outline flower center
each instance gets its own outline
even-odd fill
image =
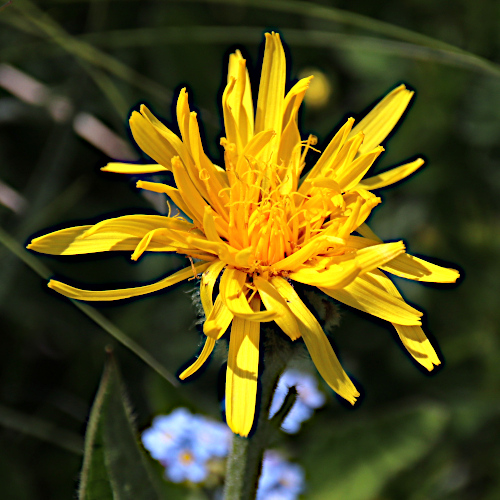
[[[193,462],[194,458],[193,455],[190,451],[186,450],[184,450],[179,456],[180,461],[185,465],[188,465]]]

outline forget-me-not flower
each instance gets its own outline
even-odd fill
[[[256,500],[296,500],[303,491],[305,486],[303,469],[298,465],[286,461],[276,452],[271,450],[265,453],[262,468],[262,472],[260,477]]]
[[[231,432],[226,425],[211,420],[201,415],[194,415],[184,408],[178,408],[168,415],[162,415],[155,418],[151,427],[143,432],[142,441],[145,447],[156,460],[160,461],[165,468],[165,476],[170,480],[177,483],[185,481],[196,483],[204,481],[208,475],[208,460],[224,458],[228,454],[231,441]]]
[[[287,395],[290,388],[295,386],[297,393],[296,401],[286,416],[281,427],[286,433],[295,433],[299,431],[302,423],[313,415],[315,409],[324,405],[325,401],[325,395],[318,390],[317,380],[310,374],[291,369],[284,372],[279,381],[274,395],[270,410],[270,417],[277,413],[281,407]]]

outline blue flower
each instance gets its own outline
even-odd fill
[[[178,408],[169,415],[162,415],[155,417],[150,428],[145,430],[142,435],[142,441],[145,448],[149,451],[153,458],[163,462],[172,453],[176,451],[183,440],[186,433],[191,427],[192,416],[188,410],[184,408]]]
[[[300,494],[304,491],[305,483],[303,470],[299,465],[287,462],[277,453],[273,451],[267,451],[264,456],[263,464],[257,492],[256,500],[296,500]]]
[[[310,374],[297,371],[298,370],[289,369],[283,373],[278,383],[273,399],[270,410],[270,417],[277,413],[281,407],[288,393],[290,387],[295,386],[297,391],[297,398],[294,404],[284,420],[282,424],[282,428],[285,432],[292,433],[298,432],[302,423],[313,415],[315,409],[321,407],[325,402],[325,395],[318,390],[316,378]]]
[[[179,483],[187,480],[194,483],[199,483],[204,481],[208,475],[208,470],[206,466],[206,461],[198,459],[193,452],[193,450],[187,447],[185,448],[180,448],[173,453],[169,458],[168,462],[162,462],[165,467],[165,476],[174,483]]]
[[[198,444],[210,458],[215,457],[226,457],[228,454],[231,446],[232,438],[232,433],[227,425],[209,419],[200,415],[195,415],[193,418],[195,425],[194,429],[196,433],[196,439]]]
[[[212,459],[225,457],[228,453],[231,441],[231,433],[228,427],[224,424],[213,421],[200,415],[194,415],[184,408],[178,408],[169,415],[158,416],[154,419],[151,427],[143,432],[142,441],[146,449],[151,453],[152,457],[160,461],[165,468],[165,474],[168,479],[174,482],[190,481],[196,483],[204,481],[208,474],[207,462]]]

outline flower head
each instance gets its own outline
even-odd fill
[[[372,191],[403,179],[424,164],[421,158],[364,180],[365,175],[384,148],[380,146],[402,116],[413,94],[401,84],[386,96],[355,126],[352,117],[340,128],[311,169],[305,169],[307,152],[317,143],[313,135],[304,140],[298,130],[298,112],[311,78],[302,78],[286,93],[286,60],[278,33],[266,34],[266,43],[255,114],[246,62],[238,50],[230,56],[227,84],[222,99],[225,135],[221,142],[224,149],[224,167],[216,166],[204,152],[196,113],[190,110],[186,89],[180,91],[176,110],[180,137],[170,130],[144,105],[131,114],[130,125],[136,143],[157,163],[145,165],[110,163],[102,170],[133,174],[172,172],[176,186],[139,180],[137,187],[166,194],[187,217],[176,216],[131,215],[105,220],[95,225],[69,228],[34,239],[28,248],[41,252],[63,255],[119,250],[130,250],[135,261],[146,251],[180,253],[199,261],[155,283],[134,288],[103,291],[82,290],[51,279],[49,287],[71,298],[94,301],[124,299],[160,290],[201,272],[200,295],[206,318],[203,328],[207,340],[197,361],[180,375],[184,379],[196,371],[208,358],[217,340],[231,327],[226,384],[226,420],[233,431],[246,437],[252,428],[256,402],[259,355],[260,323],[274,321],[293,341],[302,337],[320,374],[338,394],[354,405],[359,393],[340,364],[322,328],[294,289],[293,282],[311,285],[339,301],[392,323],[410,354],[430,371],[440,360],[420,327],[422,313],[405,303],[386,273],[419,281],[454,282],[459,274],[406,254],[403,242],[383,243],[364,223],[374,207],[382,201]],[[214,302],[214,288],[220,276],[219,292]]]
[[[224,424],[213,421],[201,415],[192,415],[186,408],[178,408],[170,414],[158,416],[153,420],[152,426],[144,431],[142,435],[142,442],[153,458],[161,462],[165,468],[165,476],[173,482],[182,482],[187,480],[194,483],[202,482],[207,478],[209,471],[207,464],[208,460],[223,458],[228,454],[231,442],[231,434],[229,430]]]

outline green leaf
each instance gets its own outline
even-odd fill
[[[306,498],[312,500],[326,499],[331,500],[371,500],[377,496],[390,479],[422,458],[434,447],[448,420],[448,413],[439,406],[422,405],[420,406],[389,413],[368,420],[364,419],[336,428],[323,426],[325,431],[321,440],[316,440],[303,455],[301,461],[306,467],[308,481],[311,487]]]
[[[161,485],[138,442],[137,434],[115,360],[110,356],[101,381],[91,412],[86,434],[84,458],[79,493],[79,500],[158,500],[165,497],[165,488],[170,489],[167,485]],[[177,491],[172,485],[173,494],[167,498],[176,498]]]

